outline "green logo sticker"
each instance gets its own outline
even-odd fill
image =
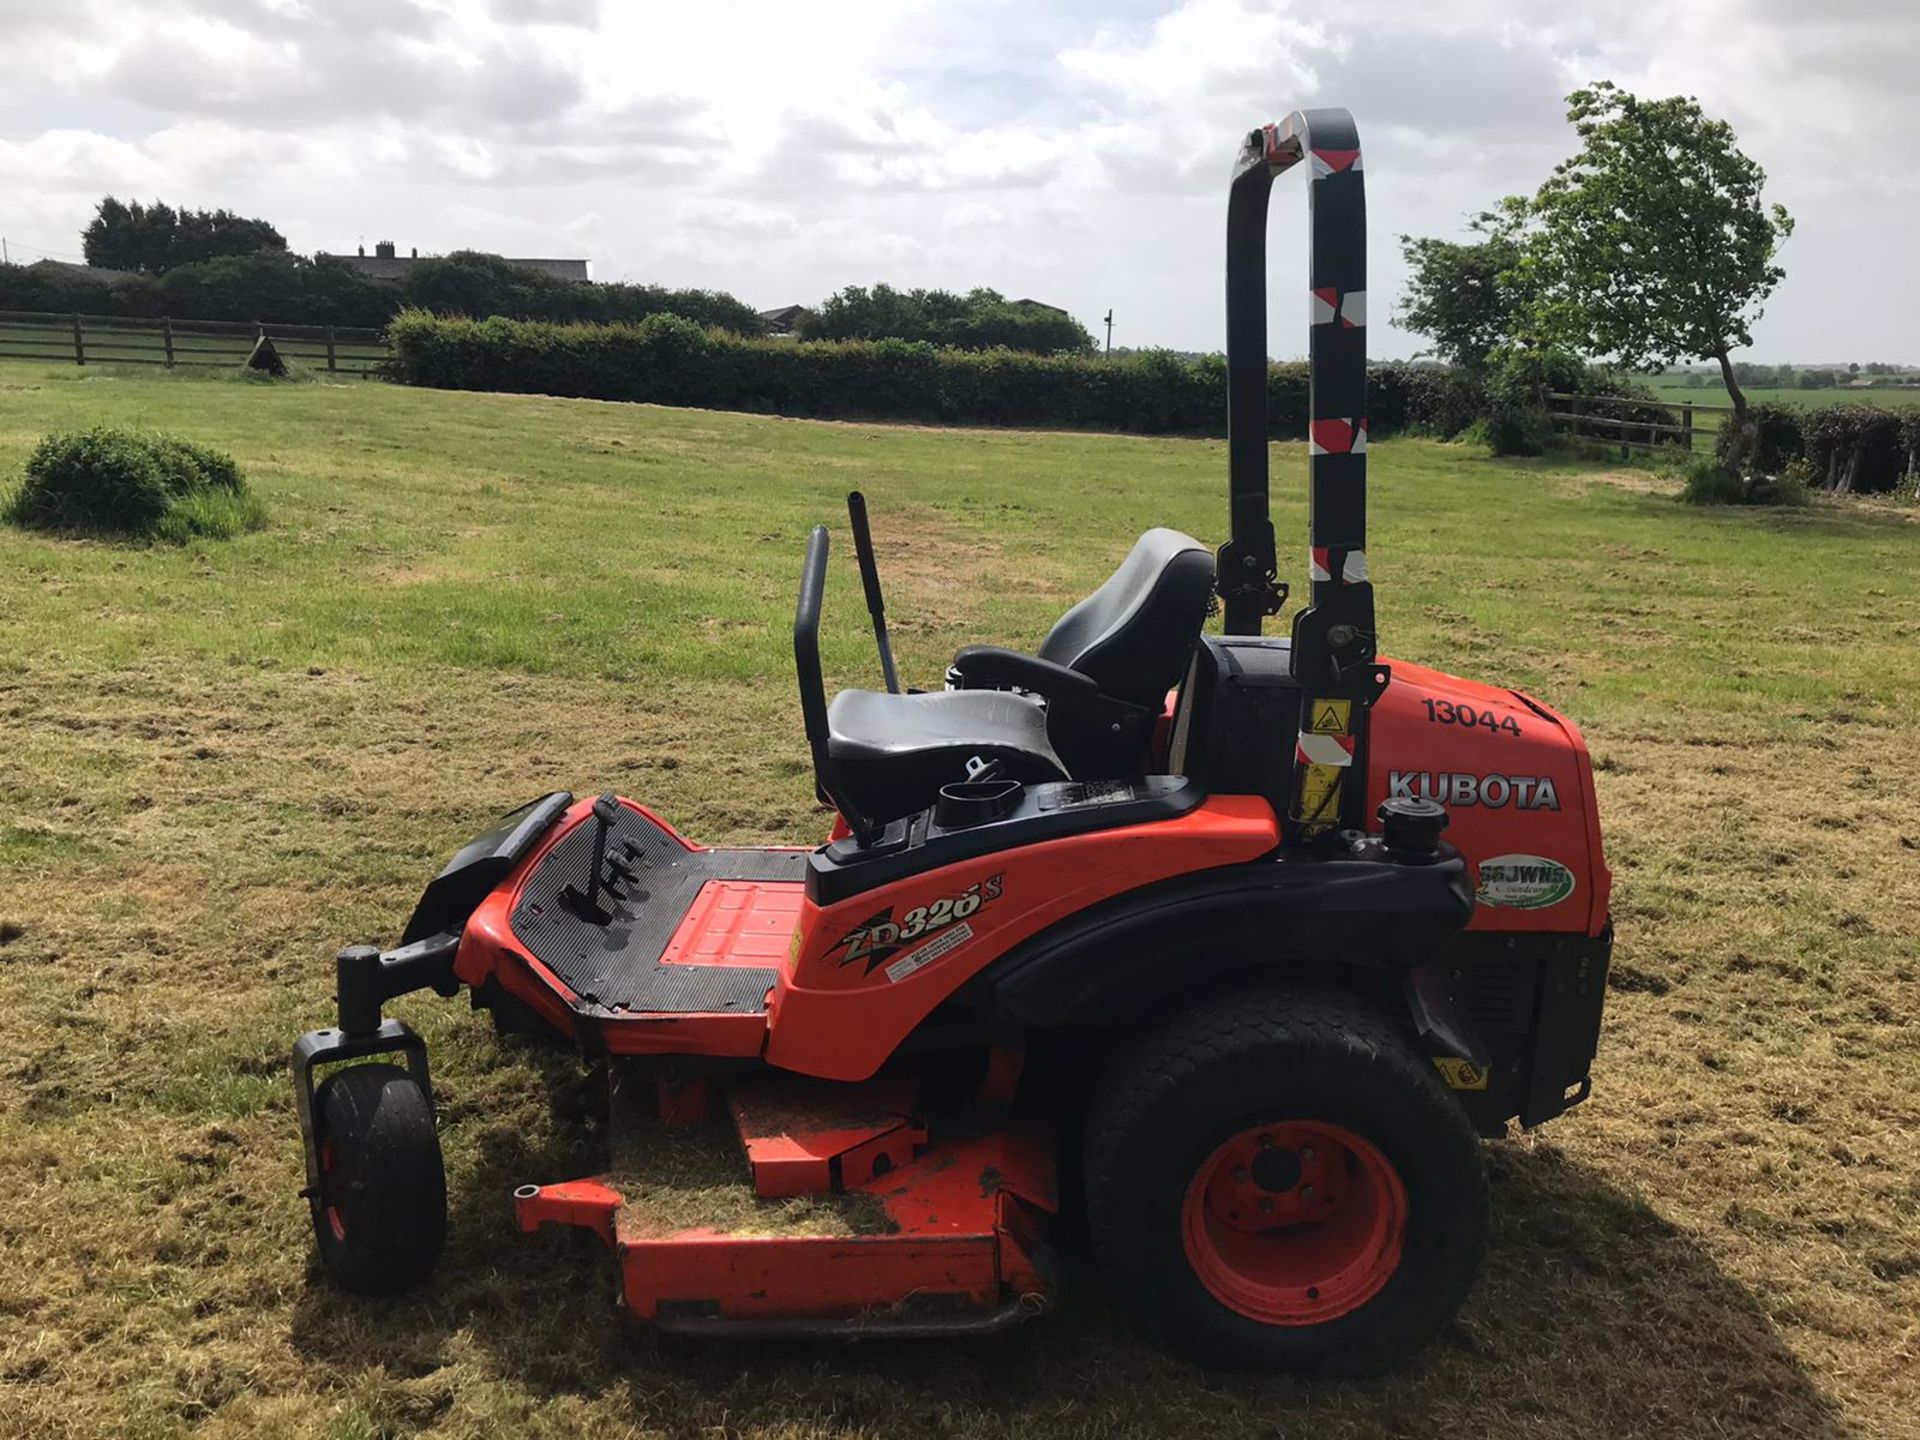
[[[1575,879],[1569,868],[1558,861],[1534,855],[1509,854],[1489,858],[1478,865],[1480,881],[1476,897],[1478,903],[1489,907],[1534,910],[1548,908],[1569,898],[1575,890]]]

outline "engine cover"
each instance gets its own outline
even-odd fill
[[[1448,808],[1451,822],[1445,836],[1463,852],[1473,869],[1477,905],[1470,929],[1486,931],[1550,931],[1598,935],[1606,924],[1611,877],[1603,858],[1590,759],[1577,726],[1529,696],[1400,661],[1390,661],[1392,679],[1370,714],[1368,810],[1393,795],[1435,799]]]

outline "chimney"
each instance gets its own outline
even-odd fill
[[[418,259],[418,252],[417,247],[412,247],[410,253],[410,259]]]
[[[376,241],[375,251],[376,257],[390,259],[395,258],[397,253],[395,243],[389,240]]]
[[[364,245],[363,243],[357,246],[357,256],[364,258],[366,253]]]

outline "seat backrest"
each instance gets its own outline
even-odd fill
[[[1114,573],[1098,590],[1067,612],[1053,628],[1038,651],[1039,657],[1091,675],[1103,692],[1130,703],[1158,708],[1184,671],[1207,615],[1215,576],[1213,553],[1191,537],[1165,527],[1144,533]]]

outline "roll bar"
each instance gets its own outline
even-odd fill
[[[1304,161],[1309,163],[1309,552],[1310,604],[1293,617],[1291,668],[1304,693],[1295,787],[1287,811],[1293,834],[1311,838],[1340,824],[1357,825],[1366,785],[1344,783],[1357,753],[1363,757],[1365,712],[1387,682],[1377,658],[1373,597],[1366,561],[1366,244],[1364,181],[1356,126],[1345,109],[1314,109],[1249,132],[1236,159],[1229,194],[1226,265],[1230,535],[1217,560],[1228,635],[1259,635],[1263,618],[1278,612],[1287,592],[1279,582],[1269,496],[1268,362],[1266,324],[1266,224],[1273,179]]]
[[[1284,121],[1250,132],[1236,160],[1229,200],[1227,235],[1227,343],[1231,539],[1220,555],[1228,634],[1258,634],[1262,617],[1277,612],[1280,597],[1269,505],[1266,300],[1266,229],[1272,180],[1303,160],[1310,160],[1309,201],[1310,576],[1312,606],[1367,612],[1365,630],[1372,632],[1365,554],[1366,354],[1365,341],[1366,244],[1364,182],[1357,131],[1347,110],[1327,109],[1291,113]]]

